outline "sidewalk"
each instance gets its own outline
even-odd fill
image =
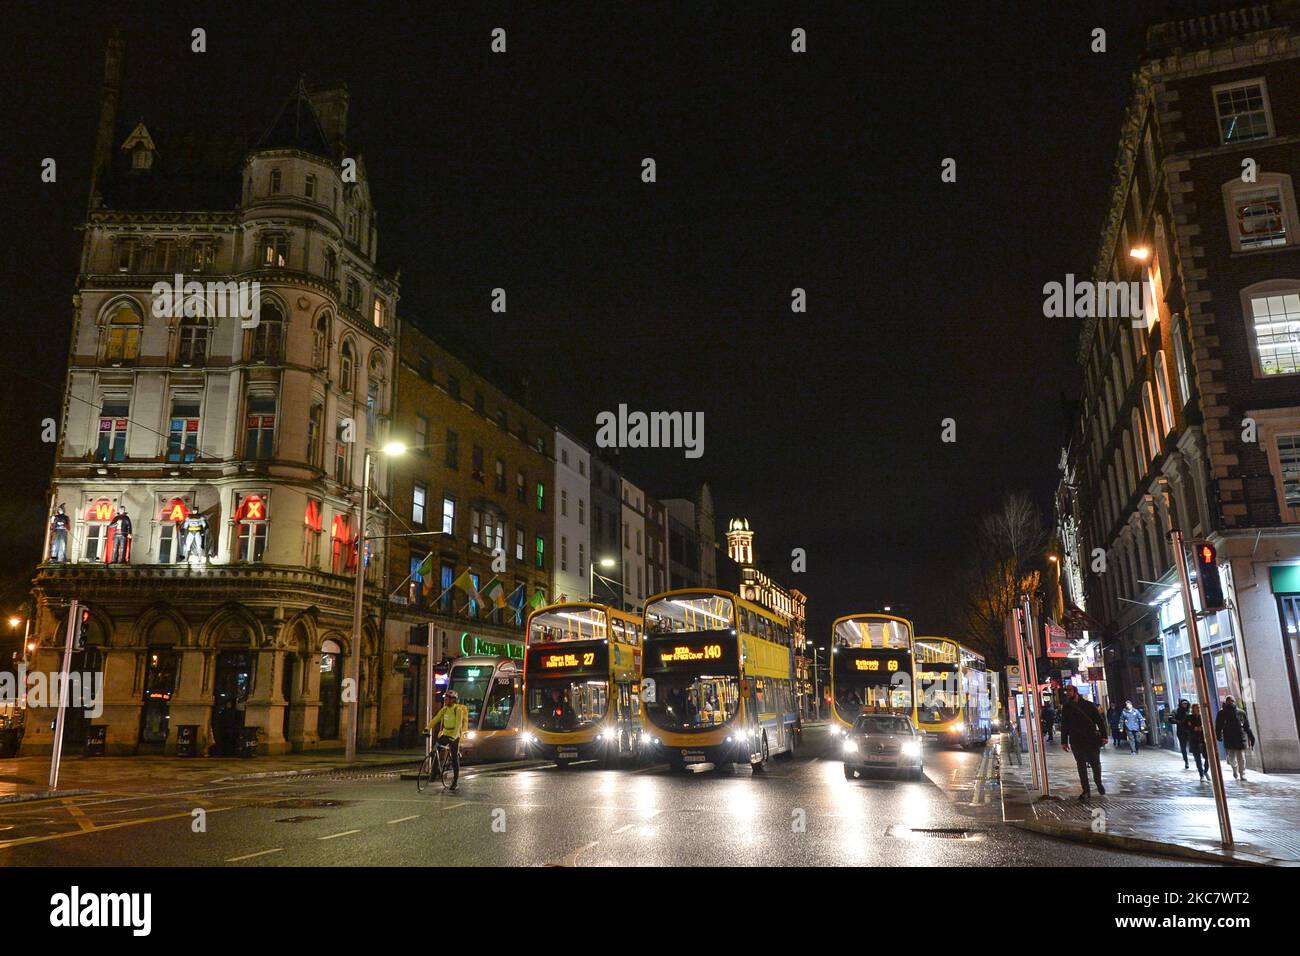
[[[1247,781],[1234,780],[1226,763],[1222,764],[1235,847],[1227,851],[1220,846],[1218,820],[1210,781],[1201,782],[1195,769],[1184,770],[1181,755],[1162,750],[1145,749],[1134,757],[1126,748],[1108,747],[1102,754],[1103,781],[1108,793],[1102,798],[1094,789],[1089,804],[1078,801],[1080,786],[1074,758],[1060,749],[1059,740],[1047,747],[1048,775],[1054,800],[1038,800],[1039,792],[1032,790],[1031,754],[1011,754],[1009,736],[1003,735],[1000,754],[1004,820],[1012,824],[1049,835],[1122,848],[1224,862],[1261,865],[1300,865],[1300,775],[1249,773]]]
[[[94,757],[65,756],[60,765],[59,794],[72,790],[159,792],[180,787],[197,787],[215,783],[334,771],[356,773],[414,766],[423,759],[424,749],[371,751],[358,754],[355,763],[347,764],[342,753],[291,754],[243,759],[231,757],[210,758],[206,757],[184,758],[157,756]],[[0,803],[48,797],[49,755],[0,759]]]

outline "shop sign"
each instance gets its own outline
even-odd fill
[[[461,637],[460,646],[462,656],[487,656],[506,657],[523,660],[523,646],[512,642],[491,642],[465,632]]]
[[[1047,656],[1052,657],[1068,657],[1072,646],[1064,627],[1048,620],[1044,625],[1044,629],[1046,638]]]

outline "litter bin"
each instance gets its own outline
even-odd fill
[[[84,752],[87,757],[101,756],[105,755],[107,725],[93,725],[88,728]]]
[[[260,730],[258,727],[244,727],[239,731],[238,754],[239,757],[250,758],[255,756],[258,737]]]
[[[177,729],[176,756],[181,757],[193,757],[198,755],[197,743],[198,737],[198,725],[179,725]]]

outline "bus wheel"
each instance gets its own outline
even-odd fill
[[[770,755],[767,737],[764,732],[761,741],[761,758],[759,762],[751,764],[752,770],[755,774],[764,772]]]
[[[846,765],[843,769],[845,779],[850,780],[855,779],[858,775],[857,771],[853,770]]]

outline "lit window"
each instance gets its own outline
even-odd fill
[[[1249,305],[1261,373],[1266,376],[1300,372],[1300,291],[1250,296]]]
[[[540,512],[544,510],[545,502],[545,487],[543,481],[538,481],[536,485],[536,510]]]
[[[385,306],[383,300],[376,298],[374,302],[373,315],[373,323],[375,328],[381,329],[385,328]]]
[[[535,541],[535,566],[539,569],[544,568],[544,558],[545,546],[543,536],[536,536]]]
[[[322,533],[321,500],[314,498],[308,498],[304,521],[304,566],[315,570],[320,567],[321,549],[320,545]]]
[[[96,460],[104,462],[116,462],[124,460],[129,418],[129,400],[124,398],[104,398],[101,407]]]
[[[288,254],[288,237],[281,235],[271,235],[264,238],[263,247],[262,266],[276,268],[284,268],[287,262]]]
[[[426,488],[423,484],[415,483],[413,487],[412,498],[412,523],[419,526],[424,526],[425,517],[426,497]]]
[[[524,554],[526,533],[522,526],[517,528],[516,535],[516,542],[515,555],[517,561],[523,561],[525,558]]]
[[[193,462],[197,454],[197,439],[199,427],[200,402],[198,396],[178,396],[173,398],[169,427],[166,458],[170,462]]]
[[[264,554],[268,529],[268,508],[266,495],[261,494],[245,494],[237,496],[235,519],[237,527],[236,560],[243,562],[255,563],[262,560]]]
[[[142,326],[141,316],[131,304],[124,301],[117,305],[108,323],[105,353],[105,361],[114,364],[134,362],[138,358]]]
[[[1300,508],[1300,435],[1285,435],[1278,438],[1277,443],[1285,505],[1289,508]]]
[[[1214,95],[1221,139],[1224,144],[1270,137],[1271,133],[1267,99],[1263,81],[1255,80],[1215,88]]]
[[[444,497],[443,503],[442,522],[442,529],[443,533],[450,536],[454,535],[456,506],[455,499],[451,497]]]
[[[1286,223],[1283,207],[1282,191],[1278,186],[1238,191],[1232,196],[1232,209],[1236,228],[1242,249],[1264,248],[1286,245]]]

